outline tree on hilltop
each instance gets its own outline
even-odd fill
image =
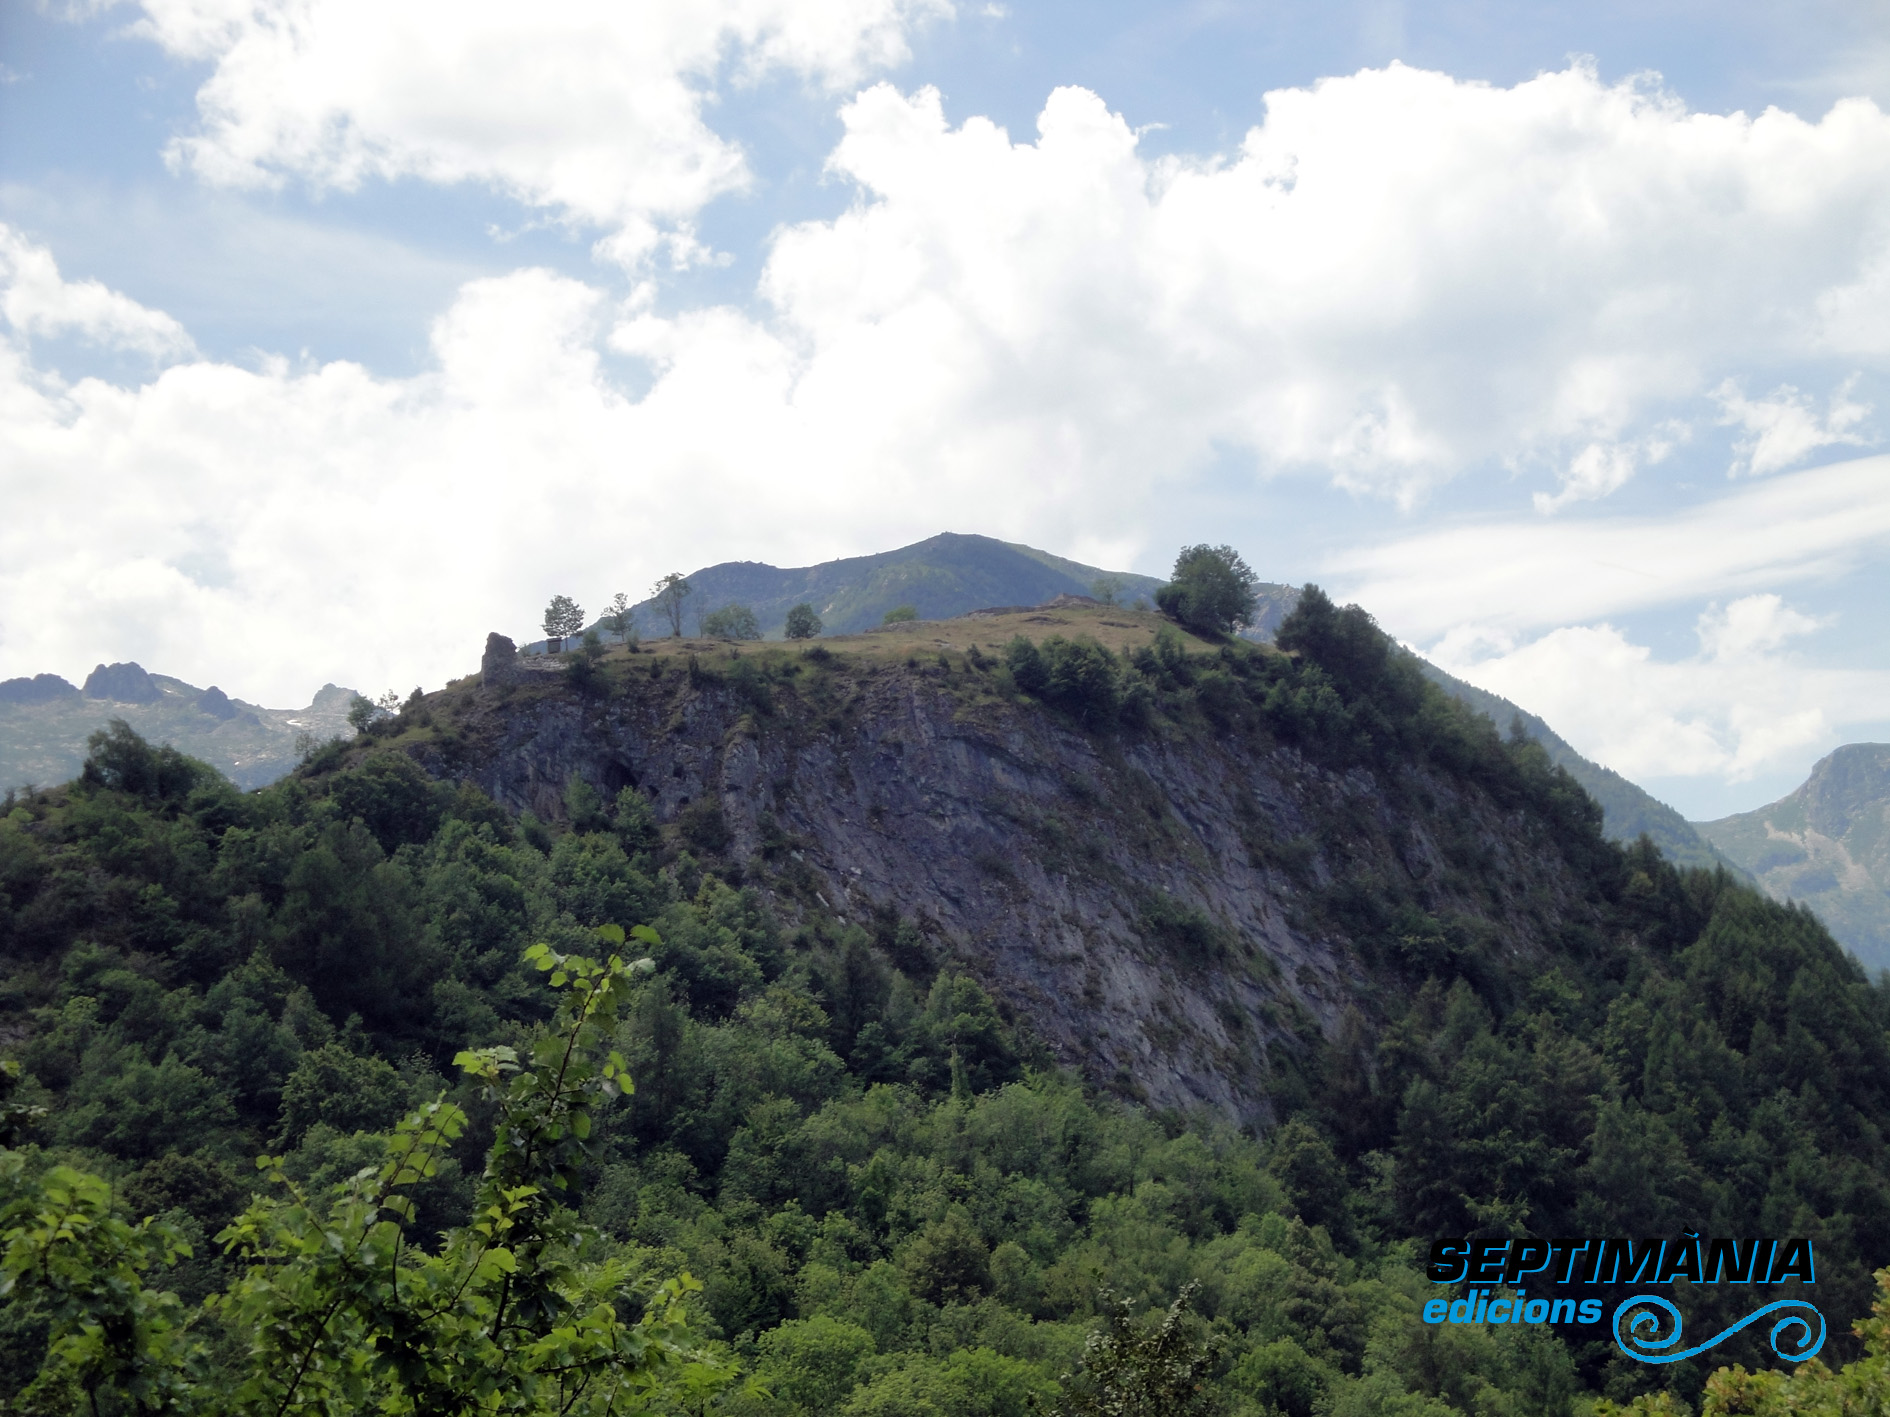
[[[617,636],[621,644],[628,645],[636,638],[635,616],[625,593],[620,591],[614,595],[601,621],[601,627],[607,632]]]
[[[785,638],[793,640],[815,638],[821,633],[823,626],[822,621],[810,604],[803,602],[791,608],[787,614],[784,630]]]
[[[1233,547],[1200,545],[1184,546],[1179,553],[1169,582],[1154,593],[1157,605],[1162,612],[1197,634],[1227,635],[1252,619],[1257,607],[1259,578]]]
[[[570,596],[554,595],[545,610],[542,623],[547,638],[562,639],[577,634],[584,627],[584,611]]]
[[[682,634],[683,600],[694,589],[681,573],[672,572],[660,578],[654,585],[651,593],[659,611],[670,622],[672,638],[680,638]]]

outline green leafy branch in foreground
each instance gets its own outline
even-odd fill
[[[1196,1284],[1188,1283],[1159,1322],[1151,1326],[1137,1325],[1133,1303],[1106,1291],[1100,1298],[1105,1323],[1086,1340],[1080,1372],[1063,1377],[1068,1391],[1057,1417],[1205,1417],[1213,1404],[1206,1380],[1216,1357],[1214,1342],[1190,1332],[1187,1323]]]
[[[330,1199],[309,1195],[289,1179],[280,1156],[258,1160],[282,1195],[258,1201],[218,1237],[244,1273],[191,1316],[174,1295],[145,1288],[145,1276],[190,1254],[180,1233],[160,1220],[130,1224],[114,1215],[106,1182],[62,1166],[26,1183],[21,1152],[0,1153],[0,1183],[7,1195],[0,1294],[34,1302],[50,1319],[52,1342],[22,1410],[210,1414],[552,1414],[587,1417],[645,1411],[655,1391],[674,1383],[700,1402],[730,1375],[695,1355],[684,1302],[699,1285],[686,1274],[659,1287],[632,1321],[636,1275],[624,1261],[583,1259],[589,1233],[563,1201],[585,1153],[595,1108],[632,1089],[622,1056],[604,1051],[633,977],[651,963],[558,954],[542,943],[526,953],[562,996],[557,1016],[536,1038],[526,1061],[504,1046],[463,1052],[456,1061],[480,1086],[497,1124],[471,1218],[429,1251],[412,1244],[404,1228],[418,1213],[409,1191],[432,1178],[468,1123],[465,1111],[441,1099],[413,1112],[384,1138],[385,1160],[354,1175]],[[241,1351],[234,1369],[210,1378],[212,1346]],[[661,944],[653,930],[639,925],[630,936],[645,946]],[[626,942],[619,926],[598,931],[610,945]]]

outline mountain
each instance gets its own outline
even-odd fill
[[[978,535],[945,533],[894,551],[787,570],[756,562],[723,562],[688,575],[692,591],[685,608],[685,628],[695,627],[703,614],[734,602],[754,609],[765,638],[779,638],[787,611],[798,602],[813,604],[827,634],[848,634],[878,625],[887,610],[909,603],[927,620],[944,619],[984,607],[1037,606],[1059,595],[1090,595],[1099,577],[1114,577],[1122,604],[1148,603],[1161,580],[1082,565],[1030,547]],[[1618,774],[1581,756],[1540,718],[1426,663],[1425,673],[1455,698],[1488,715],[1505,731],[1514,719],[1602,804],[1608,836],[1625,842],[1647,832],[1670,859],[1684,866],[1728,864],[1677,812]],[[1258,613],[1244,634],[1257,642],[1268,643],[1299,600],[1298,587],[1265,582],[1260,586]],[[640,634],[653,638],[669,633],[653,599],[635,606]]]
[[[1488,717],[1505,732],[1519,720],[1526,735],[1544,747],[1553,763],[1565,769],[1603,808],[1605,833],[1615,841],[1629,842],[1647,834],[1667,858],[1679,866],[1710,868],[1720,864],[1743,873],[1743,864],[1723,853],[1680,813],[1619,774],[1580,755],[1541,719],[1501,697],[1463,681],[1420,659],[1425,676],[1455,698]]]
[[[754,610],[764,636],[779,639],[788,609],[805,601],[821,616],[825,634],[847,634],[878,625],[888,610],[911,604],[924,619],[942,619],[982,607],[1035,606],[1062,594],[1092,595],[1098,579],[1113,578],[1122,604],[1150,600],[1161,580],[1125,572],[1112,572],[981,535],[943,533],[916,544],[874,555],[846,558],[799,568],[780,568],[757,562],[724,562],[689,574],[691,591],[685,605],[685,629],[694,629],[704,614],[735,602]],[[669,626],[651,599],[636,605],[639,632],[650,639],[669,633]]]
[[[1751,873],[1774,899],[1796,901],[1812,909],[1836,937],[1872,968],[1890,968],[1890,744],[1851,744],[1839,748],[1816,764],[1804,785],[1765,808],[1693,825],[1713,846]]]
[[[1296,660],[1267,646],[1217,646],[1180,635],[1171,644],[1225,669],[1166,667],[1153,648],[1175,629],[1155,613],[1070,603],[887,627],[819,642],[820,659],[692,641],[655,641],[620,663],[621,687],[604,701],[566,693],[555,660],[523,656],[497,694],[456,685],[439,705],[461,724],[444,749],[422,739],[410,751],[432,774],[468,778],[502,806],[557,821],[574,778],[609,800],[629,786],[648,794],[659,822],[680,822],[783,897],[855,919],[909,918],[935,956],[972,966],[1063,1058],[1094,1078],[1130,1079],[1137,1095],[1167,1107],[1207,1106],[1245,1121],[1270,1117],[1279,1055],[1341,1032],[1344,1017],[1420,959],[1503,944],[1501,971],[1544,968],[1562,931],[1592,928],[1582,851],[1547,806],[1518,822],[1488,783],[1429,762],[1374,775],[1340,752],[1309,757],[1297,744],[1320,733],[1311,722],[1274,734],[1263,727],[1270,683],[1296,683]],[[993,667],[1014,637],[1086,636],[1142,662],[1152,684],[1184,706],[1181,727],[1100,740],[1016,697]],[[1466,713],[1455,728],[1507,763],[1494,728]],[[1523,880],[1556,905],[1538,909]],[[1280,722],[1299,722],[1290,694]]]
[[[1814,1234],[1831,1366],[1859,1357],[1852,1331],[1890,1254],[1890,981],[1872,983],[1812,917],[1723,872],[1679,872],[1649,844],[1606,841],[1599,808],[1541,747],[1454,703],[1364,617],[1308,591],[1273,647],[1189,640],[1150,614],[1071,600],[779,646],[665,640],[562,663],[491,638],[480,670],[315,753],[286,781],[247,795],[180,755],[115,733],[78,782],[17,797],[0,821],[0,1049],[0,1147],[23,1128],[130,1216],[158,1215],[193,1255],[163,1275],[181,1331],[216,1332],[193,1383],[232,1392],[274,1339],[227,1326],[279,1317],[262,1285],[309,1309],[305,1274],[352,1286],[323,1371],[352,1393],[404,1380],[367,1339],[436,1321],[433,1255],[486,1249],[425,1245],[495,1194],[596,1227],[597,1292],[633,1292],[687,1269],[701,1325],[753,1363],[744,1413],[1020,1412],[1048,1405],[1118,1293],[1143,1312],[1187,1293],[1222,1349],[1203,1379],[1228,1413],[1570,1413],[1657,1383],[1694,1408],[1705,1367],[1623,1368],[1603,1322],[1477,1334],[1424,1328],[1424,1239],[1493,1229],[1542,1235]],[[263,1235],[306,1236],[311,1213],[374,1230],[393,1278],[367,1297],[324,1254],[263,1266],[211,1239],[244,1212]],[[473,1178],[502,1106],[563,1096],[535,1199]],[[389,1128],[434,1106],[442,1148],[468,1112],[464,1146],[383,1206]],[[32,1382],[52,1321],[26,1267],[0,1351],[0,1409]],[[1687,1298],[1697,1331],[1737,1330],[1758,1290],[1709,1286]],[[1763,1332],[1732,1332],[1711,1362],[1776,1366]],[[61,1174],[15,1167],[28,1218]],[[701,1407],[701,1386],[649,1394],[651,1406]],[[506,1077],[518,1052],[562,1063]],[[240,1280],[247,1304],[197,1305]],[[1598,1287],[1604,1314],[1632,1292]]]
[[[217,767],[241,788],[258,787],[281,778],[303,757],[303,736],[316,742],[351,733],[345,716],[355,691],[326,684],[306,709],[272,710],[231,698],[215,685],[204,690],[129,662],[97,666],[81,687],[51,673],[0,681],[0,788],[63,782],[79,773],[89,735],[120,717],[150,741],[170,744]]]

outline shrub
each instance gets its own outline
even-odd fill
[[[702,633],[708,637],[732,641],[759,640],[761,635],[755,614],[749,607],[739,604],[730,604],[704,616],[701,625]]]
[[[602,693],[608,685],[601,663],[605,652],[599,635],[594,629],[584,633],[581,643],[566,656],[565,675],[567,682],[580,693],[589,694]]]
[[[916,621],[920,618],[916,607],[909,604],[896,607],[887,611],[882,618],[882,624],[891,624]]]
[[[716,797],[704,797],[682,809],[678,814],[676,822],[679,833],[688,845],[700,851],[718,855],[726,849],[731,839],[730,831],[719,801]]]
[[[1070,640],[1055,635],[1039,646],[1020,634],[1005,647],[1005,661],[1016,687],[1073,716],[1088,727],[1101,727],[1115,721],[1120,698],[1115,658],[1093,639]]]
[[[1076,718],[1087,727],[1102,727],[1115,721],[1119,700],[1116,662],[1111,654],[1094,640],[1053,637],[1042,647],[1047,673],[1043,696],[1053,705]]]
[[[169,745],[153,746],[133,730],[123,719],[113,718],[106,729],[95,731],[87,740],[88,753],[81,775],[85,783],[156,800],[171,800],[185,798],[198,784],[220,782],[220,774],[209,764],[190,758]]]
[[[618,793],[615,803],[614,829],[627,854],[632,855],[652,849],[659,839],[655,815],[648,798],[635,787],[626,786]]]
[[[752,657],[742,657],[734,660],[727,670],[726,681],[736,693],[752,710],[764,716],[773,714],[775,707],[769,665]]]
[[[1140,908],[1140,925],[1145,936],[1174,956],[1198,963],[1205,963],[1226,952],[1224,933],[1204,912],[1156,889],[1148,893]]]
[[[1013,638],[1005,648],[1005,663],[1018,690],[1034,696],[1041,696],[1047,686],[1049,675],[1045,658],[1035,643],[1020,634]]]

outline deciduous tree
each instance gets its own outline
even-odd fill
[[[793,607],[787,614],[784,630],[785,639],[796,640],[814,638],[820,634],[823,628],[822,621],[810,604],[803,602]]]
[[[577,634],[584,626],[584,611],[571,597],[556,594],[549,603],[543,617],[543,628],[548,638],[563,638]]]
[[[681,573],[671,572],[662,577],[653,585],[651,593],[659,612],[669,621],[672,638],[680,638],[682,634],[683,608],[684,599],[694,589]]]
[[[703,634],[713,638],[735,641],[756,640],[761,637],[758,621],[753,611],[747,605],[729,604],[703,617],[701,628]]]
[[[1252,618],[1256,609],[1259,578],[1231,546],[1185,545],[1178,555],[1169,583],[1156,591],[1157,608],[1195,633],[1221,635],[1230,633]]]

